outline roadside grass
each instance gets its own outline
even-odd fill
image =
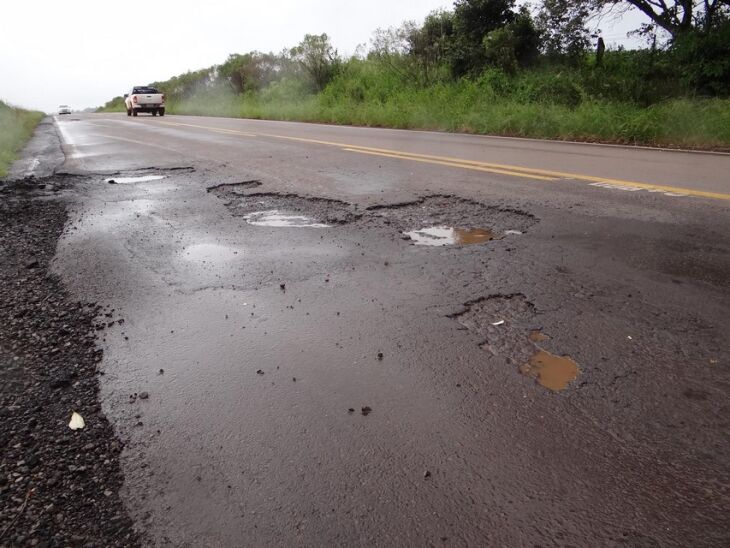
[[[376,60],[350,59],[321,92],[315,93],[301,76],[284,76],[258,90],[234,95],[227,80],[203,80],[182,88],[177,78],[155,84],[167,93],[167,113],[327,123],[334,124],[432,130],[533,138],[730,151],[730,98],[711,98],[694,96],[678,82],[669,90],[663,80],[652,79],[652,63],[645,52],[611,52],[602,68],[587,62],[580,66],[544,65],[509,74],[496,69],[487,69],[478,76],[454,80],[443,70],[425,84]],[[99,111],[123,111],[122,97],[115,97]]]
[[[202,94],[186,100],[168,102],[168,113],[181,114],[329,123],[335,124],[415,129],[562,140],[703,149],[730,150],[730,99],[672,99],[644,108],[631,103],[601,100],[586,100],[574,107],[550,102],[524,101],[482,93],[467,86],[438,85],[430,88],[400,91],[382,100],[354,100],[341,97],[331,98],[326,93],[295,98],[268,97],[264,94],[240,96],[218,93]]]
[[[1,101],[0,102],[0,177],[6,176],[11,163],[17,158],[17,154],[23,147],[32,135],[34,130],[43,117],[43,113],[35,111],[30,111],[18,108],[12,107]]]

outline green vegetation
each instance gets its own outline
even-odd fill
[[[376,30],[369,49],[346,59],[340,56],[325,35],[307,35],[298,46],[278,54],[254,52],[232,55],[222,64],[152,84],[166,92],[168,113],[290,120],[404,128],[414,128],[531,137],[702,148],[730,148],[730,9],[726,0],[709,0],[702,5],[684,0],[665,3],[667,11],[647,14],[648,23],[638,30],[653,44],[645,49],[606,51],[600,38],[595,51],[589,49],[594,38],[585,26],[591,14],[610,5],[633,5],[644,9],[645,0],[543,0],[538,10],[517,9],[513,0],[456,0],[453,9],[430,13],[421,25],[407,21],[397,28]],[[124,110],[121,96],[107,103],[101,110]]]
[[[29,111],[9,106],[0,100],[0,177],[7,175],[7,171],[11,163],[16,159],[16,155],[23,147],[32,135],[35,128],[43,117],[43,113],[34,111]]]

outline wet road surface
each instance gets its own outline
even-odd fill
[[[730,156],[397,131],[174,116],[129,120],[119,115],[78,115],[57,120],[66,160],[61,170],[86,175],[86,182],[68,194],[72,220],[59,244],[55,269],[79,298],[107,306],[110,326],[98,338],[104,352],[102,386],[104,409],[124,442],[125,502],[151,544],[182,546],[444,545],[725,546],[728,542],[728,338],[730,299]]]

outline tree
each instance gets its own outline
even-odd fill
[[[571,59],[577,59],[585,52],[590,43],[590,34],[587,28],[587,20],[590,14],[590,8],[581,0],[543,0],[543,4],[537,16],[537,24],[542,36],[542,49],[547,55],[555,57],[560,56],[566,56]]]
[[[487,34],[483,41],[487,63],[509,74],[514,73],[518,67],[526,67],[535,61],[539,53],[540,35],[527,8],[522,7],[512,22]]]
[[[315,35],[307,34],[299,45],[291,49],[290,53],[293,60],[299,63],[304,70],[310,77],[314,86],[317,91],[322,91],[327,84],[335,74],[339,65],[339,58],[337,52],[333,47],[327,34]]]
[[[407,36],[408,52],[416,61],[423,79],[427,83],[433,80],[435,74],[442,65],[446,62],[448,53],[451,49],[454,33],[454,17],[452,12],[443,10],[432,12],[427,16],[422,26],[413,28]]]
[[[708,32],[726,19],[730,13],[730,0],[576,0],[597,13],[611,8],[626,9],[633,7],[639,10],[650,19],[651,24],[643,30],[648,31],[658,27],[669,33],[673,40],[694,29]]]
[[[484,39],[484,45],[487,63],[503,71],[508,74],[514,74],[517,69],[517,58],[515,52],[516,41],[513,31],[507,26],[489,32]]]
[[[449,53],[450,62],[454,75],[459,76],[480,71],[486,65],[486,54],[483,42],[488,33],[503,27],[514,20],[515,16],[514,9],[515,0],[456,0],[454,4],[454,14],[453,18],[454,36]]]
[[[227,81],[235,93],[260,90],[274,81],[282,70],[282,60],[272,53],[263,53],[254,51],[246,54],[231,54],[226,61],[218,67],[218,76]]]

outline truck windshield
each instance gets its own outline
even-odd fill
[[[159,93],[157,89],[150,87],[135,87],[133,90],[133,94],[155,94]]]

